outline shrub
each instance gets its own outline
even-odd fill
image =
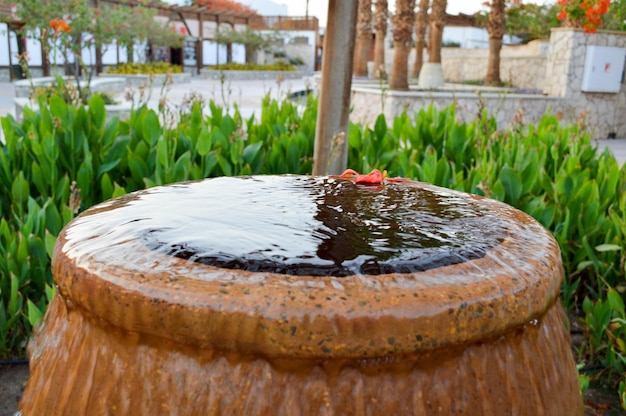
[[[128,63],[120,64],[112,68],[108,68],[106,72],[112,74],[122,74],[126,75],[145,74],[171,74],[182,73],[183,71],[181,66],[172,64],[165,62],[154,62],[145,64],[133,63]]]
[[[92,93],[89,87],[82,87],[80,92],[73,80],[68,80],[61,77],[56,77],[55,82],[46,86],[33,87],[29,95],[31,100],[38,101],[42,99],[48,102],[53,95],[59,95],[66,103],[75,105],[80,104],[86,105],[91,97],[94,95],[99,95],[105,104],[118,104],[117,100],[110,94],[105,92],[96,92]]]

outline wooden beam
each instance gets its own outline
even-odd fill
[[[313,168],[313,175],[340,174],[347,166],[349,111],[350,102],[358,0],[329,0],[328,13],[328,21],[325,36],[322,65],[322,74],[315,141]]]

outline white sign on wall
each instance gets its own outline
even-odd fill
[[[616,93],[620,91],[622,77],[626,55],[626,48],[597,46],[588,46],[587,49],[581,89],[584,92]]]

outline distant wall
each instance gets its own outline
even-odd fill
[[[515,87],[534,90],[543,90],[544,86],[549,41],[533,41],[528,44],[506,46],[502,49],[500,70],[501,80]],[[487,72],[488,48],[466,48],[444,47],[442,51],[442,65],[444,73],[444,79],[449,82],[479,81],[485,78]],[[386,61],[389,74],[393,58],[393,49],[387,49],[386,54]],[[415,59],[415,49],[413,49],[409,57],[409,74]],[[429,58],[424,51],[424,63]]]
[[[545,79],[548,45],[548,41],[534,41],[526,45],[507,46],[502,49],[501,55],[500,74],[501,80],[515,87],[543,90]],[[448,81],[453,82],[483,80],[487,74],[488,49],[445,48],[442,55],[442,65],[444,72],[444,78]]]

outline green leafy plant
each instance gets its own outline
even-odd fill
[[[171,125],[163,126],[160,114],[143,106],[136,107],[127,121],[107,120],[102,97],[93,96],[86,107],[69,105],[60,96],[52,95],[48,101],[41,99],[38,113],[26,109],[21,124],[10,117],[0,119],[6,143],[0,144],[0,354],[23,356],[25,341],[54,293],[49,261],[56,235],[78,212],[106,199],[151,186],[224,175],[311,173],[318,102],[309,95],[302,110],[290,101],[278,102],[265,97],[261,114],[244,120],[235,107],[232,114],[210,102],[206,112],[197,101]],[[558,117],[547,114],[535,125],[519,125],[501,132],[494,118],[483,111],[470,123],[458,123],[454,106],[441,110],[429,106],[412,115],[404,114],[389,121],[380,115],[372,127],[352,123],[348,133],[349,167],[358,171],[387,170],[390,176],[402,176],[501,200],[530,214],[553,233],[560,246],[565,274],[561,295],[562,303],[583,328],[583,342],[579,349],[579,360],[585,363],[581,370],[581,381],[602,377],[624,397],[624,315],[626,223],[626,167],[620,167],[610,152],[598,153],[581,125],[562,125]]]

